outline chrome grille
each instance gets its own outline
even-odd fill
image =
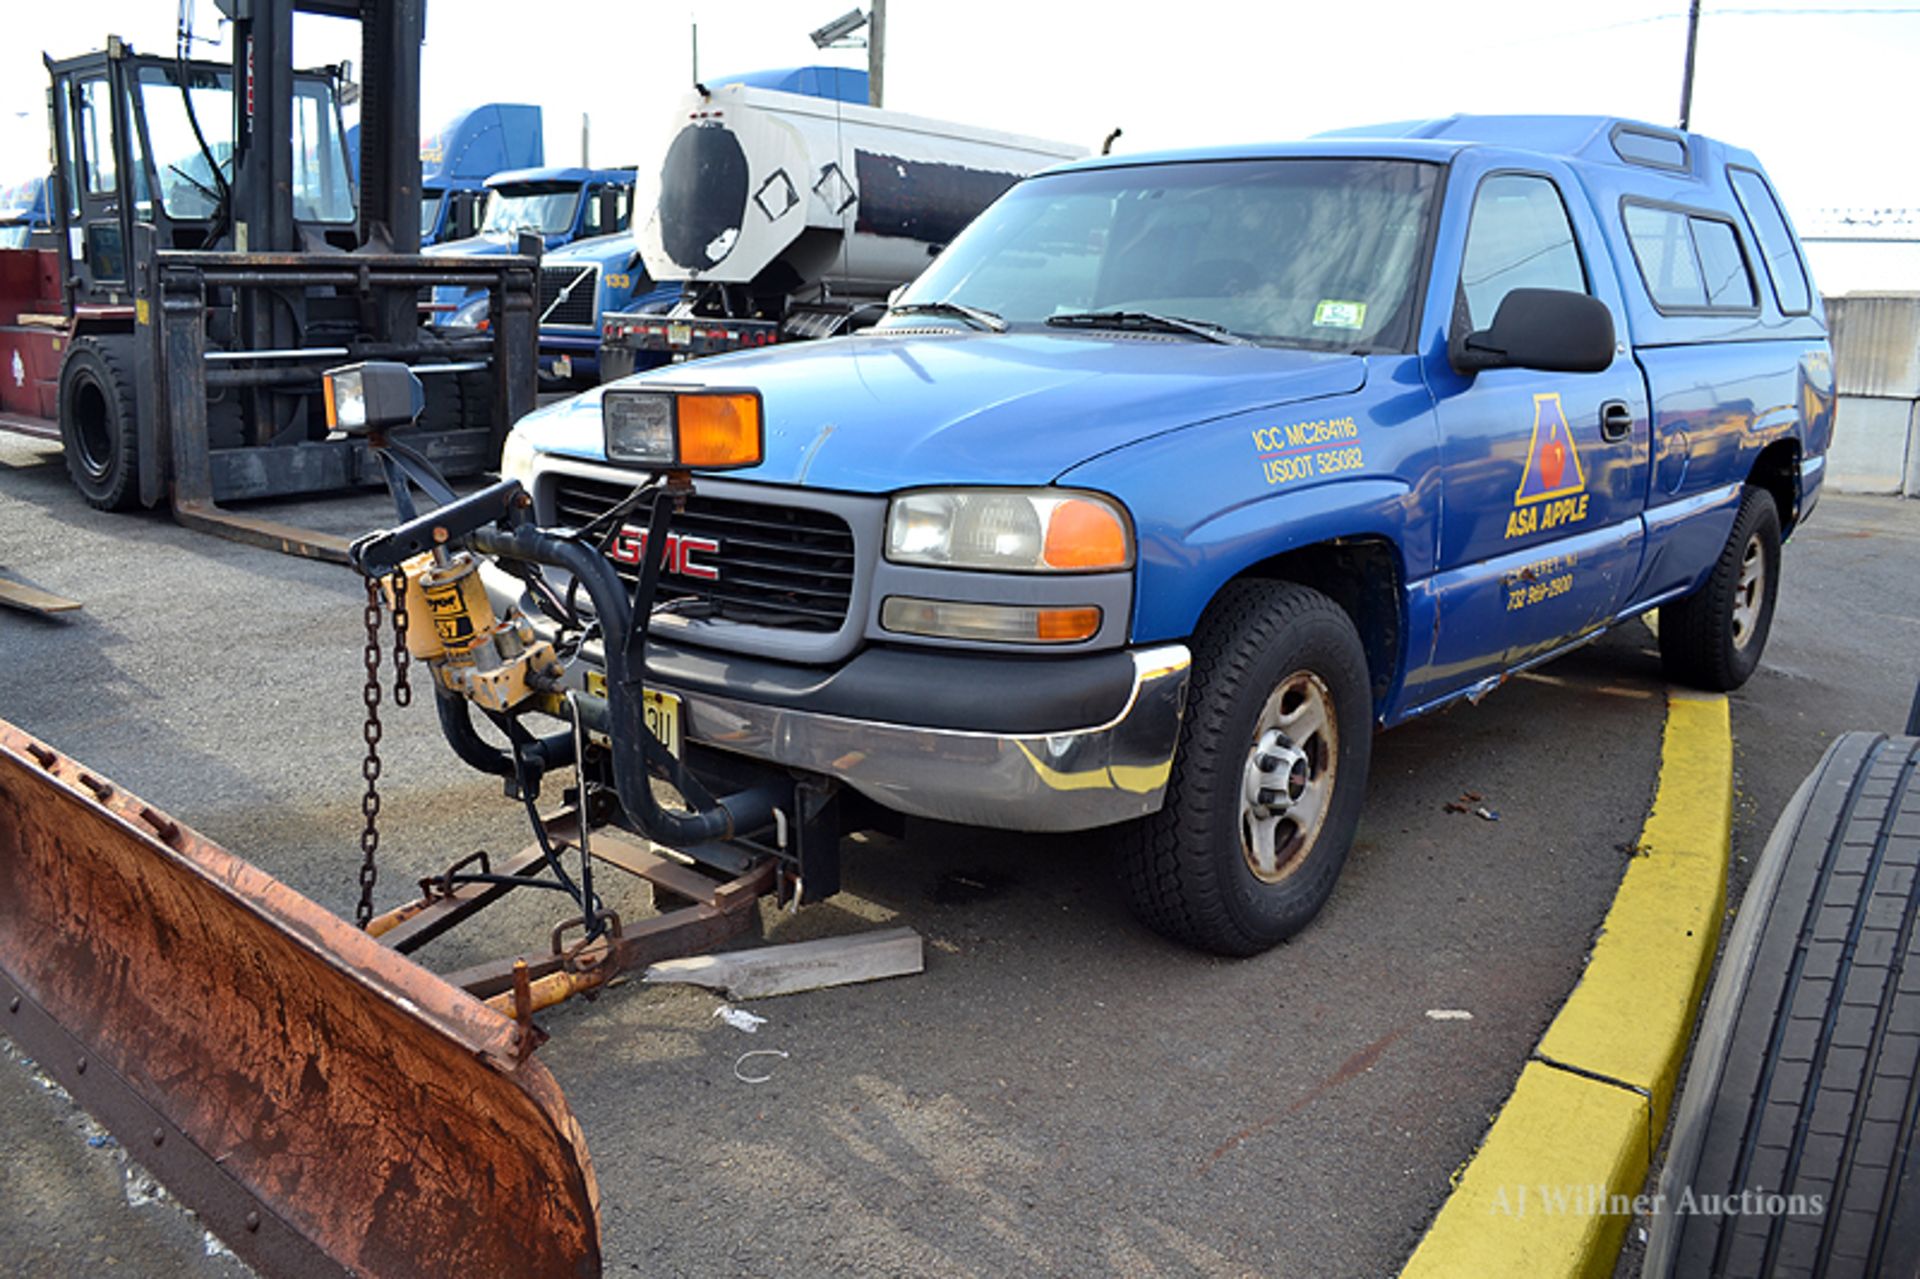
[[[597,323],[596,298],[598,268],[594,266],[548,265],[540,268],[539,325],[593,327]]]
[[[671,532],[685,537],[712,539],[719,547],[702,558],[720,573],[717,581],[698,580],[670,572],[660,578],[661,597],[706,601],[714,616],[739,623],[819,633],[837,632],[845,622],[853,589],[856,560],[854,534],[842,518],[827,511],[695,494],[672,522]],[[563,474],[554,485],[554,514],[559,524],[579,527],[606,511],[631,491],[627,486]],[[637,566],[615,560],[615,568],[629,583],[637,578]],[[627,525],[637,533],[645,518],[636,514]]]

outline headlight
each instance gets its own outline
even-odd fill
[[[518,480],[523,487],[531,491],[533,483],[533,471],[537,453],[529,438],[516,429],[509,432],[504,445],[499,467],[500,478]]]
[[[417,420],[425,406],[424,390],[418,376],[407,365],[392,361],[371,360],[326,371],[323,375],[323,405],[329,429],[354,434],[409,425]]]
[[[758,393],[717,391],[683,392],[613,389],[602,394],[602,409],[606,457],[609,461],[667,468],[731,469],[758,465],[763,456],[761,407]]]
[[[490,315],[490,295],[482,294],[459,305],[446,322],[450,327],[486,328]]]
[[[1092,493],[1050,490],[941,490],[904,494],[893,499],[889,514],[886,558],[896,563],[1013,572],[1100,572],[1129,568],[1133,558],[1132,538],[1124,511],[1112,500]]]

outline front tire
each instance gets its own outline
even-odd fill
[[[107,335],[76,337],[61,368],[59,420],[67,470],[76,488],[94,508],[111,511],[129,510],[140,503],[139,469],[130,338]]]
[[[1179,749],[1162,809],[1128,827],[1122,847],[1122,876],[1133,910],[1155,932],[1202,950],[1233,956],[1255,955],[1289,938],[1314,918],[1329,897],[1358,824],[1370,761],[1372,706],[1366,655],[1353,621],[1339,605],[1321,593],[1297,584],[1249,580],[1229,584],[1208,610],[1199,628]]]
[[[1778,591],[1781,557],[1780,516],[1770,493],[1748,485],[1727,542],[1709,577],[1692,595],[1660,609],[1659,636],[1663,667],[1671,680],[1711,691],[1727,692],[1741,687],[1757,668],[1768,637]]]

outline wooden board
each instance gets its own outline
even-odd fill
[[[651,965],[642,977],[645,984],[682,983],[726,991],[731,998],[750,999],[924,972],[923,940],[914,929],[903,927],[848,936],[669,960]]]
[[[77,601],[67,599],[0,577],[0,606],[47,616],[80,609],[81,604]]]

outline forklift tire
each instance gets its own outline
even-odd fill
[[[1920,879],[1920,739],[1855,732],[1838,737],[1787,807],[1757,863],[1714,980],[1679,1101],[1642,1278],[1798,1276],[1920,1275]]]
[[[132,339],[126,334],[75,337],[63,363],[59,391],[59,423],[68,472],[74,484],[89,504],[101,510],[125,511],[140,503],[138,441],[132,369]]]
[[[1773,498],[1762,488],[1747,486],[1727,542],[1706,581],[1690,596],[1661,607],[1658,627],[1661,656],[1666,675],[1676,682],[1714,692],[1729,692],[1741,687],[1758,667],[1769,633],[1779,589],[1781,557],[1781,520]]]
[[[1196,633],[1191,676],[1177,754],[1162,809],[1123,829],[1120,873],[1135,914],[1153,931],[1201,950],[1229,956],[1255,956],[1292,936],[1312,920],[1330,896],[1359,822],[1370,759],[1373,706],[1366,653],[1353,621],[1340,605],[1318,591],[1293,583],[1247,580],[1230,583],[1209,607]]]

